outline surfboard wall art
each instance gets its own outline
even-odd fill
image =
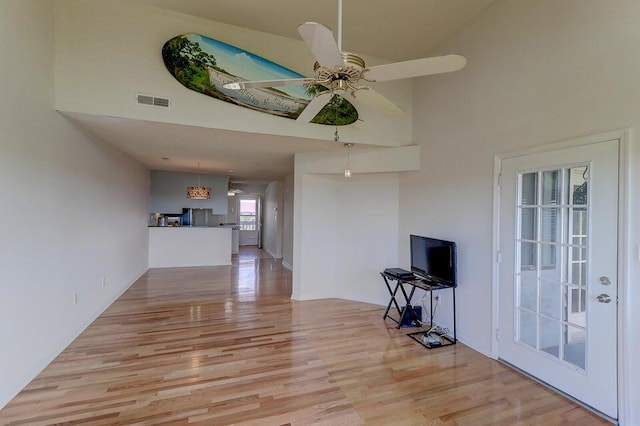
[[[303,78],[300,74],[257,55],[220,41],[198,34],[188,34],[175,37],[166,42],[162,49],[162,55],[166,69],[185,87],[211,97],[265,113],[292,119],[296,119],[315,95],[327,89],[320,85],[290,86],[275,88],[254,88],[237,90],[223,89],[223,84],[236,81],[278,79]],[[342,97],[336,95],[313,119],[312,123],[331,125],[346,125],[354,122],[359,118],[356,109]]]

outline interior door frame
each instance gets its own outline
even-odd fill
[[[262,233],[261,226],[262,215],[261,210],[261,201],[262,195],[255,193],[249,193],[247,194],[240,194],[235,197],[236,198],[237,210],[238,225],[240,225],[240,208],[241,200],[251,200],[255,201],[256,210],[255,223],[255,231],[244,231],[240,229],[239,239],[242,240],[241,236],[243,232],[256,232],[256,246],[261,249],[261,231]]]
[[[631,308],[626,296],[630,293],[630,267],[631,263],[630,220],[629,202],[630,196],[630,161],[631,129],[621,129],[522,149],[513,151],[494,154],[493,201],[492,276],[492,325],[491,356],[497,360],[499,356],[499,291],[500,255],[499,251],[500,231],[500,196],[502,161],[510,158],[567,148],[583,146],[617,139],[619,143],[618,200],[618,270],[617,342],[618,415],[618,421],[624,424],[626,419],[631,417],[630,409],[631,405],[629,385],[625,372],[631,371],[630,364],[632,357],[630,344]]]

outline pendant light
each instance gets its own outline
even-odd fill
[[[353,143],[346,143],[342,144],[347,148],[347,158],[346,167],[344,173],[344,177],[346,178],[350,178],[352,177],[352,173],[350,169],[350,149],[353,145]],[[336,124],[334,136],[334,140],[335,142],[339,142],[338,126]],[[337,106],[336,108],[336,123],[337,121]]]
[[[192,186],[187,188],[187,195],[189,199],[201,200],[210,199],[211,197],[211,188],[207,187],[201,186],[200,181],[200,163],[198,163],[198,186]]]
[[[352,176],[351,170],[350,167],[350,149],[353,145],[353,143],[345,143],[344,145],[347,149],[347,158],[346,167],[344,172],[344,176],[347,178],[351,178]]]

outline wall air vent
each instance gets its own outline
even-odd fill
[[[137,103],[141,105],[145,105],[165,108],[169,108],[170,104],[170,99],[168,98],[158,97],[150,95],[141,94],[137,94]]]

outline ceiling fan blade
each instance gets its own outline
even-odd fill
[[[299,26],[298,30],[303,39],[320,65],[330,69],[344,65],[343,59],[332,32],[330,29],[320,24],[312,22],[308,22]]]
[[[310,122],[331,99],[333,95],[328,91],[319,94],[315,96],[298,117],[295,121],[306,122]]]
[[[364,105],[375,109],[386,115],[395,118],[401,118],[405,115],[405,111],[389,99],[372,89],[367,87],[363,87],[355,92],[355,96],[350,92],[348,91],[343,94],[347,99],[350,102],[358,109],[358,105]]]
[[[248,88],[263,88],[283,86],[290,85],[299,85],[312,84],[315,80],[311,78],[298,78],[296,79],[281,79],[271,80],[249,81],[240,81],[227,83],[223,85],[223,88],[236,90]]]
[[[448,55],[444,56],[425,58],[376,66],[370,67],[364,75],[366,79],[377,81],[384,81],[408,78],[451,72],[459,70],[466,65],[466,58],[460,55]]]

